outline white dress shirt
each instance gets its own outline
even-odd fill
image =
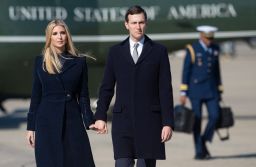
[[[139,42],[135,42],[131,40],[133,39],[129,38],[130,47],[130,51],[131,55],[133,54],[133,50],[134,50],[135,43],[138,43],[139,45],[137,48],[138,53],[138,57],[141,55],[144,43],[145,37],[143,37]]]

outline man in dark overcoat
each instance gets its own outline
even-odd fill
[[[129,8],[125,16],[125,26],[129,33],[129,37],[122,42],[110,48],[105,69],[104,77],[101,86],[99,94],[99,99],[97,103],[97,109],[95,115],[96,120],[95,127],[99,129],[99,133],[106,133],[107,129],[106,120],[107,122],[107,111],[116,87],[116,99],[113,111],[112,128],[112,138],[115,162],[116,167],[129,167],[134,165],[134,159],[137,159],[137,167],[156,167],[156,159],[166,159],[164,143],[171,138],[174,121],[173,118],[173,97],[170,67],[167,50],[165,47],[153,41],[144,34],[147,23],[147,16],[145,11],[139,6],[134,6]]]
[[[219,60],[219,46],[213,43],[214,33],[218,28],[211,26],[198,26],[197,29],[200,33],[200,39],[191,45],[189,45],[186,51],[186,56],[184,60],[184,64],[183,68],[181,90],[181,99],[180,97],[181,104],[186,104],[186,97],[189,97],[195,117],[195,121],[193,133],[194,138],[195,150],[195,159],[200,160],[208,159],[211,157],[206,145],[206,141],[211,142],[213,137],[215,128],[219,115],[219,101],[221,98],[221,94],[223,90],[221,80]],[[203,134],[201,134],[202,108],[203,103],[207,106],[209,120]]]

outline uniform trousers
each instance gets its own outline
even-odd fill
[[[205,99],[190,99],[193,111],[195,114],[195,122],[193,132],[195,147],[195,151],[196,155],[205,154],[205,142],[207,141],[211,142],[213,137],[215,128],[219,115],[219,98],[215,97],[217,98]],[[205,104],[206,104],[207,109],[208,113],[208,122],[205,129],[204,133],[201,136],[201,132],[202,112],[202,105]]]
[[[115,162],[115,167],[134,167],[135,161],[133,158],[119,158],[121,159],[117,159]],[[136,167],[156,167],[156,160],[154,159],[137,159]]]

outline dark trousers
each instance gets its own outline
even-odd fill
[[[135,161],[133,158],[120,158],[121,159],[117,159],[115,162],[115,167],[134,167]],[[154,159],[138,159],[136,165],[136,167],[156,167],[156,160]]]
[[[211,141],[213,137],[216,124],[217,121],[219,116],[219,99],[217,98],[213,98],[211,99],[203,99],[205,100],[199,99],[190,99],[191,101],[193,111],[195,114],[195,121],[193,133],[195,146],[195,151],[196,155],[205,154],[205,150],[204,149],[206,140],[211,142]],[[202,112],[202,105],[205,104],[206,104],[207,109],[208,113],[208,122],[205,129],[204,133],[201,136],[201,132]]]

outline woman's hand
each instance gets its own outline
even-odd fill
[[[89,127],[90,131],[91,130],[97,131],[97,127],[96,129],[95,124],[91,124]]]
[[[32,131],[28,130],[26,135],[26,139],[29,146],[30,145],[33,149],[35,146],[35,131]]]

